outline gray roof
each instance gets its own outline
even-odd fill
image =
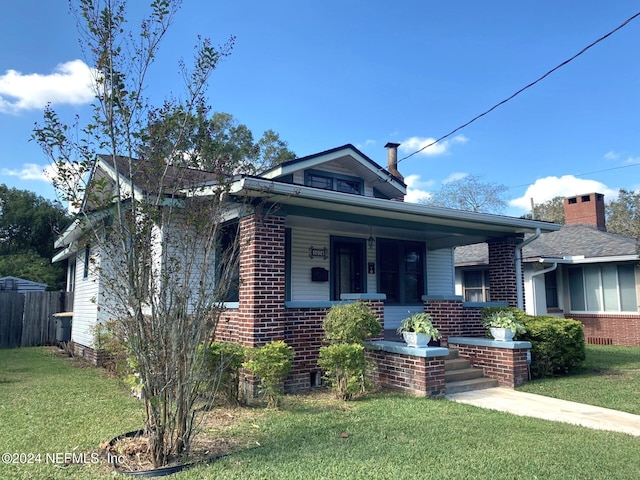
[[[562,225],[560,230],[543,234],[523,249],[523,261],[536,261],[540,258],[562,258],[566,256],[577,256],[582,255],[586,258],[608,257],[624,255],[638,255],[638,244],[634,238],[602,231],[592,226],[580,224]],[[456,266],[488,264],[488,247],[486,243],[457,247],[455,251],[455,262]]]

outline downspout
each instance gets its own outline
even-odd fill
[[[534,303],[533,304],[533,314],[536,315],[537,313],[537,307],[535,289],[535,282],[533,278],[534,277],[556,270],[558,263],[554,261],[551,266],[536,272],[533,272],[532,275],[532,295]],[[540,258],[540,262],[543,262],[544,260]]]
[[[516,282],[517,308],[524,311],[523,281],[522,270],[522,249],[527,245],[535,240],[540,236],[541,232],[539,227],[537,227],[534,234],[530,237],[526,239],[515,247],[515,260]]]

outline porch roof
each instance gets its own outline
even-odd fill
[[[321,219],[327,222],[347,223],[375,227],[379,236],[386,229],[399,229],[419,234],[434,249],[482,242],[492,238],[509,237],[523,237],[525,233],[557,231],[561,226],[555,224],[499,215],[472,212],[362,196],[279,182],[258,177],[245,177],[235,181],[231,188],[231,195],[254,197],[279,204],[278,214]]]

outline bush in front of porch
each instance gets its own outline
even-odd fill
[[[329,311],[323,323],[323,328],[325,332],[325,341],[330,344],[320,347],[318,364],[324,371],[324,378],[334,391],[337,397],[343,400],[350,400],[353,396],[367,391],[368,383],[366,374],[367,364],[365,356],[364,341],[380,333],[381,329],[380,323],[375,313],[367,306],[359,301],[354,303],[334,305]]]

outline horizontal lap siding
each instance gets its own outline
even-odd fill
[[[87,278],[83,278],[84,254],[84,250],[80,250],[76,256],[75,284],[72,325],[72,341],[88,347],[92,347],[94,343],[94,328],[96,324],[98,312],[97,303],[100,291],[98,279],[95,270],[95,266],[99,265],[100,257],[97,247],[91,247],[91,256],[95,262],[89,267],[89,274]]]
[[[435,295],[450,296],[455,293],[455,276],[453,258],[453,249],[447,248],[448,249],[428,250],[426,256],[427,264],[426,268],[427,274],[427,291],[428,295]]]
[[[320,267],[329,270],[330,266],[329,256],[325,259],[318,257],[310,258],[308,249],[312,246],[317,249],[326,248],[329,254],[330,240],[330,235],[326,232],[302,228],[293,228],[291,234],[291,300],[296,301],[324,301],[329,300],[330,296],[329,291],[329,282],[311,282],[311,269],[314,267]]]

